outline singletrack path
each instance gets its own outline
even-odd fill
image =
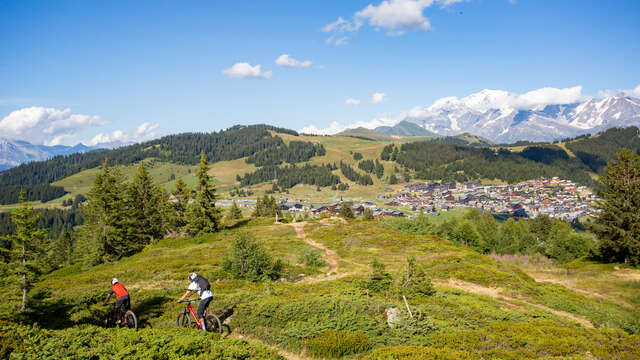
[[[513,301],[522,303],[570,320],[578,323],[588,328],[595,328],[591,322],[583,317],[566,312],[553,309],[547,306],[540,304],[531,302],[525,299],[509,297],[502,292],[502,289],[498,288],[487,287],[452,278],[448,279],[448,281],[434,280],[435,285],[451,287],[470,292],[491,297],[506,304],[514,306]]]

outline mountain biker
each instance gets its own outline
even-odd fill
[[[110,289],[104,302],[105,306],[107,304],[111,296],[111,295],[115,294],[116,300],[114,307],[119,313],[120,322],[123,323],[124,321],[124,316],[125,312],[130,309],[130,297],[128,292],[124,286],[119,282],[117,278],[113,278],[111,282],[112,285]],[[120,311],[121,308],[125,310],[125,311]]]
[[[202,324],[201,328],[206,331],[206,325],[204,319],[204,313],[209,304],[213,298],[213,294],[210,289],[210,285],[209,281],[205,278],[196,274],[197,273],[192,273],[187,277],[190,282],[187,291],[183,295],[178,301],[182,301],[188,296],[191,291],[196,291],[200,296],[200,303],[197,310],[197,318]]]

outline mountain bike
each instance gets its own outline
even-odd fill
[[[202,324],[197,317],[197,309],[190,304],[193,302],[200,301],[200,299],[190,299],[188,300],[178,301],[181,303],[187,303],[187,304],[184,310],[178,314],[177,321],[177,327],[200,329]],[[211,332],[222,333],[222,325],[218,317],[213,314],[208,314],[206,310],[204,314],[204,319],[206,326],[207,331]]]
[[[131,329],[138,330],[138,323],[137,318],[133,311],[127,310],[122,318],[122,320],[120,323],[121,317],[121,309],[117,309],[113,308],[107,315],[105,322],[106,328],[121,327],[125,327]]]

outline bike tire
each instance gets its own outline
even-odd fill
[[[111,310],[107,315],[106,319],[105,320],[105,327],[108,328],[114,328],[116,325],[117,318],[114,310]]]
[[[137,331],[138,327],[138,324],[136,315],[130,310],[129,310],[125,313],[124,318],[125,322],[125,326],[131,329],[133,329]]]
[[[222,334],[222,325],[219,319],[216,315],[211,314],[207,314],[205,318],[205,322],[206,326],[208,332],[213,332],[217,333]]]
[[[178,315],[176,323],[177,327],[187,328],[191,328],[192,326],[192,322],[188,313],[186,312],[182,312],[178,314]]]

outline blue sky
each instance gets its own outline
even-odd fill
[[[186,2],[154,1],[0,1],[0,137],[20,138],[46,144],[109,141],[134,141],[160,135],[188,131],[214,131],[237,124],[267,123],[295,129],[310,125],[323,128],[334,122],[344,125],[369,122],[377,118],[392,121],[416,106],[426,106],[445,96],[463,97],[486,88],[504,90],[519,94],[546,87],[565,89],[580,86],[580,96],[596,96],[603,91],[640,90],[640,1],[483,0],[425,0],[355,1],[256,1],[252,2],[190,1]],[[289,68],[275,63],[283,53],[300,62]],[[358,105],[344,103],[348,99],[360,100]],[[371,101],[374,93],[380,101]]]

